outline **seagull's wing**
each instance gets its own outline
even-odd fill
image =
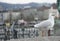
[[[34,27],[46,27],[51,26],[51,22],[48,20],[44,20],[46,21],[43,21],[39,23],[34,25]]]

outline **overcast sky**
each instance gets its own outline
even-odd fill
[[[40,3],[56,3],[57,0],[0,0],[0,2],[4,2],[14,4],[21,4],[33,2]]]

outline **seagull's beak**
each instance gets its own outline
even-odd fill
[[[59,15],[55,15],[55,18],[59,19]]]

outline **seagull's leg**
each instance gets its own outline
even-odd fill
[[[45,35],[45,31],[43,29],[42,31],[42,37],[46,36]]]
[[[50,28],[48,31],[48,36],[50,36]]]
[[[44,28],[42,30],[42,37],[47,36],[47,30],[48,29]]]

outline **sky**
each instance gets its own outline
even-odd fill
[[[0,2],[2,2],[14,4],[24,4],[32,2],[41,3],[56,3],[57,0],[0,0]]]

